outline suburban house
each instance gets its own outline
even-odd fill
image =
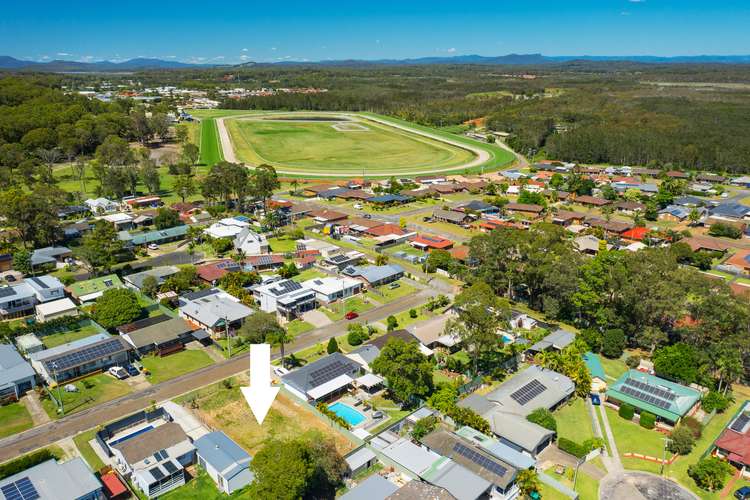
[[[393,264],[378,266],[349,266],[341,272],[347,276],[360,279],[368,286],[372,287],[376,287],[396,281],[404,276],[404,269],[399,265]]]
[[[515,310],[511,310],[511,317],[509,321],[509,325],[511,328],[518,329],[530,330],[534,329],[538,325],[538,321],[534,318],[524,313]]]
[[[31,366],[18,352],[12,345],[6,344],[0,344],[0,402],[19,399],[23,395],[36,386],[36,374]]]
[[[250,223],[239,218],[227,217],[229,218],[224,218],[212,224],[204,230],[204,233],[213,238],[229,238],[233,239],[245,229],[250,227]]]
[[[562,329],[558,329],[543,338],[543,339],[531,346],[528,350],[534,353],[553,350],[557,351],[561,351],[570,345],[575,341],[575,334]]]
[[[588,352],[583,355],[583,359],[592,380],[591,386],[592,392],[602,393],[606,391],[608,385],[606,375],[598,355],[592,352]]]
[[[253,293],[255,298],[259,303],[261,311],[272,313],[276,312],[288,319],[293,319],[306,312],[315,309],[317,305],[316,293],[312,290],[291,279],[279,281],[253,287]]]
[[[424,251],[439,250],[448,250],[452,248],[454,244],[453,241],[438,236],[430,235],[416,235],[410,239],[409,244],[413,247]]]
[[[158,207],[162,205],[161,198],[155,195],[148,195],[134,198],[126,199],[125,203],[128,209],[132,210],[146,207],[150,207],[154,208]]]
[[[253,313],[252,309],[244,305],[235,297],[217,288],[212,288],[191,293],[181,296],[179,300],[179,316],[187,320],[195,329],[204,329],[214,338],[220,338],[225,335],[225,329],[233,330],[239,328],[245,319]]]
[[[703,173],[699,174],[695,178],[695,180],[700,182],[717,183],[723,183],[727,181],[726,177],[720,175],[714,174]]]
[[[120,212],[116,213],[110,214],[98,217],[99,220],[103,220],[109,223],[113,226],[116,231],[125,231],[134,228],[134,217],[125,213]]]
[[[303,251],[310,251],[314,250],[319,252],[322,257],[326,258],[341,251],[340,247],[322,240],[314,239],[303,239],[296,241],[297,249],[298,252]]]
[[[607,401],[617,404],[627,403],[633,406],[639,414],[642,410],[652,413],[660,420],[672,425],[677,424],[682,417],[691,413],[698,408],[702,395],[698,390],[675,383],[647,373],[631,369],[620,377],[617,381],[611,384],[606,392]]]
[[[36,305],[36,319],[39,323],[43,323],[52,319],[68,316],[77,316],[79,313],[78,309],[71,299],[66,297],[56,300]]]
[[[686,220],[689,216],[692,209],[676,205],[669,205],[659,211],[658,216],[659,220],[675,222],[680,222]]]
[[[301,284],[305,288],[314,291],[317,299],[322,304],[328,304],[337,300],[353,296],[361,292],[363,287],[362,282],[348,277],[333,277],[329,276],[327,277],[310,279]]]
[[[152,428],[117,443],[110,443],[109,447],[113,454],[115,462],[123,472],[123,475],[131,480],[134,486],[151,499],[185,484],[185,467],[193,464],[195,457],[195,447],[178,423],[168,422]]]
[[[329,399],[348,390],[360,375],[362,370],[362,365],[337,352],[296,369],[282,376],[281,381],[289,391],[304,401],[317,401]]]
[[[187,342],[194,340],[192,333],[195,329],[182,318],[170,318],[167,316],[162,316],[167,319],[120,335],[141,355],[151,352],[155,352],[160,356],[167,355],[182,350]]]
[[[421,479],[433,485],[447,490],[455,498],[461,500],[474,500],[487,498],[492,486],[491,482],[479,476],[453,460],[427,448],[413,443],[409,438],[399,436],[389,430],[380,434],[371,441],[371,445],[387,458]],[[413,479],[409,484],[419,482]]]
[[[578,212],[563,210],[558,210],[552,217],[552,222],[564,226],[568,226],[571,224],[581,224],[586,217],[586,214]]]
[[[616,220],[608,220],[596,217],[589,217],[583,222],[591,227],[600,228],[604,230],[608,234],[621,234],[633,227],[632,223]]]
[[[377,474],[373,474],[338,498],[341,500],[384,500],[396,492],[399,488],[392,482]]]
[[[345,460],[349,469],[346,474],[348,477],[352,477],[363,471],[368,469],[378,463],[378,457],[368,447],[364,446],[351,452],[344,457]]]
[[[514,203],[507,203],[503,208],[504,211],[511,214],[518,214],[526,216],[535,218],[540,216],[544,210],[543,206],[534,204]]]
[[[453,314],[443,314],[415,325],[409,327],[412,334],[424,345],[429,349],[433,349],[441,347],[453,352],[459,348],[461,341],[460,337],[456,334],[452,332],[445,333],[445,328],[448,321],[456,316]]]
[[[31,287],[38,302],[43,303],[58,300],[65,297],[65,287],[59,279],[50,275],[26,278],[24,283]]]
[[[644,240],[650,231],[647,227],[635,227],[626,231],[621,234],[622,239],[633,242],[640,242]]]
[[[88,199],[83,202],[93,214],[97,214],[118,211],[120,206],[117,202],[101,197],[94,199]]]
[[[33,333],[30,333],[22,335],[15,338],[15,343],[18,349],[24,356],[28,357],[30,354],[44,350],[46,347],[40,339]]]
[[[601,198],[588,195],[575,196],[574,202],[579,204],[588,206],[601,207],[607,205],[611,203],[608,199]]]
[[[731,248],[731,244],[721,239],[705,236],[695,236],[681,239],[679,243],[685,243],[694,251],[710,251],[725,252]]]
[[[457,207],[457,210],[460,210],[464,212],[475,212],[481,214],[495,214],[499,212],[499,208],[496,206],[485,202],[481,200],[472,200]]]
[[[741,409],[727,425],[714,443],[713,455],[725,459],[735,467],[740,470],[741,475],[746,478],[750,477],[750,401],[746,401]]]
[[[464,426],[459,428],[455,432],[456,434],[477,445],[487,452],[518,470],[522,470],[529,469],[535,466],[536,460],[528,455],[504,443],[493,437],[484,434],[469,426]]]
[[[119,277],[115,274],[112,274],[95,278],[84,281],[76,282],[68,286],[67,288],[72,297],[80,304],[83,304],[98,299],[107,289],[120,288],[124,286]]]
[[[339,271],[341,271],[349,266],[356,265],[366,258],[365,254],[353,250],[342,254],[340,253],[330,255],[323,260],[324,264],[335,268]]]
[[[599,251],[604,241],[591,234],[576,237],[573,241],[574,247],[581,253],[591,255],[596,255]],[[612,245],[606,244],[607,249]]]
[[[34,369],[45,382],[50,385],[61,383],[67,380],[80,377],[92,373],[105,370],[112,366],[126,364],[129,360],[129,354],[132,348],[126,341],[118,336],[111,336],[106,333],[100,333],[35,353],[30,356],[31,365]]]
[[[169,228],[132,234],[127,231],[120,231],[117,238],[123,242],[125,247],[130,248],[154,244],[158,245],[183,239],[187,233],[189,226],[185,225],[180,225]]]
[[[280,268],[284,265],[284,256],[275,254],[263,254],[261,255],[252,255],[245,258],[243,267],[245,271],[256,271],[260,272],[266,270],[272,270]]]
[[[736,268],[742,273],[746,275],[750,274],[750,250],[740,249],[730,256],[723,264],[732,266]]]
[[[473,473],[492,484],[492,490],[490,494],[493,498],[514,498],[520,493],[515,483],[515,478],[518,471],[510,464],[498,458],[471,441],[452,432],[442,429],[438,429],[423,437],[419,442],[428,449],[449,458]]]
[[[52,267],[56,267],[58,263],[63,264],[65,260],[72,257],[73,253],[69,248],[61,246],[53,246],[34,250],[31,255],[31,264],[32,268],[37,269],[40,267],[48,265]]]
[[[487,419],[493,432],[503,442],[534,457],[554,440],[554,432],[526,420],[526,416],[538,408],[544,408],[552,411],[571,398],[575,390],[575,384],[565,375],[533,365],[518,374],[485,396],[475,393],[459,402],[459,406],[470,408]]]
[[[128,275],[123,278],[125,286],[135,290],[142,290],[145,279],[150,276],[154,278],[159,286],[165,283],[168,278],[177,274],[180,270],[175,266],[160,266],[144,271]]]
[[[455,497],[444,488],[440,487],[418,480],[413,480],[400,487],[397,491],[386,498],[386,500],[419,500],[423,499],[438,500],[455,500]]]
[[[432,219],[442,222],[446,222],[454,224],[461,225],[468,223],[472,221],[472,219],[467,213],[453,210],[435,209],[432,214]]]
[[[254,475],[249,469],[249,465],[252,459],[249,454],[245,451],[224,433],[220,431],[213,431],[195,440],[194,445],[196,449],[197,463],[211,478],[222,492],[230,495],[236,491],[250,484],[254,480]]]
[[[327,224],[336,222],[340,222],[348,218],[348,215],[344,213],[331,210],[323,209],[325,210],[317,210],[309,212],[308,216],[314,219],[316,223],[323,224]]]
[[[646,206],[640,202],[628,201],[625,200],[617,202],[613,205],[614,209],[620,212],[628,214],[632,214],[637,212],[641,212],[645,210]]]
[[[383,194],[385,195],[373,196],[368,198],[365,200],[369,203],[383,205],[391,205],[404,204],[412,201],[414,198],[410,196],[401,194]]]
[[[99,500],[103,498],[102,484],[89,469],[86,463],[82,458],[77,457],[64,462],[51,459],[0,480],[0,490],[5,500],[32,500],[36,499],[49,500]]]
[[[206,283],[213,286],[225,275],[230,272],[238,272],[242,270],[242,265],[231,259],[225,259],[197,266],[196,267],[196,273],[199,278]]]
[[[246,255],[256,255],[269,253],[270,249],[266,236],[258,233],[248,228],[244,228],[235,236],[234,243],[235,249],[242,252]]]
[[[420,352],[428,357],[432,355],[433,351],[424,345],[410,332],[403,329],[392,331],[369,341],[346,355],[348,357],[363,366],[367,371],[371,371],[369,364],[373,362],[378,356],[387,343],[392,339],[399,339],[408,343],[418,343]]]
[[[65,298],[64,287],[58,279],[52,276],[42,276],[38,277],[31,277],[20,283],[10,286],[0,287],[0,318],[5,319],[15,318],[32,314],[36,304],[48,302],[63,298]]]

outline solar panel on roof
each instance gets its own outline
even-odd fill
[[[0,288],[0,297],[6,297],[11,296],[15,294],[15,292],[12,287],[9,286]]]
[[[285,280],[287,281],[277,282],[274,287],[270,288],[270,292],[276,296],[283,295],[297,290],[302,289],[302,285],[292,280]]]
[[[547,389],[547,387],[536,379],[534,379],[511,394],[510,397],[519,404],[523,406],[535,398]]]
[[[160,480],[165,477],[164,473],[157,467],[155,467],[149,470],[149,471],[152,476],[157,480]]]
[[[0,488],[6,500],[35,500],[40,498],[40,496],[28,477],[24,477],[16,481]]]
[[[48,289],[49,287],[48,285],[38,278],[34,277],[30,278],[29,279],[35,283],[40,287],[44,289]]]
[[[731,424],[730,429],[737,432],[742,432],[742,431],[750,419],[749,415],[743,413]]]
[[[460,443],[455,443],[454,448],[453,448],[455,452],[471,461],[486,470],[499,476],[503,476],[507,472],[507,468],[472,449]]]
[[[84,347],[77,351],[59,356],[59,357],[50,359],[44,362],[45,366],[53,367],[56,371],[64,370],[87,363],[100,358],[118,353],[125,350],[119,336],[99,343]]]
[[[326,366],[313,371],[309,374],[309,378],[312,384],[317,387],[336,378],[341,375],[349,373],[351,369],[350,365],[339,360],[335,360]]]
[[[163,466],[170,474],[174,474],[178,470],[176,466],[170,461],[169,461],[162,464]]]
[[[672,401],[676,400],[677,396],[673,391],[665,387],[661,387],[645,383],[631,378],[627,378],[624,383],[646,393],[651,394],[657,397],[668,401]]]

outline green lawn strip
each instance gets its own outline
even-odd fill
[[[600,354],[599,357],[603,368],[606,375],[614,380],[619,379],[622,375],[628,371],[627,365],[620,359],[611,359],[604,356]]]
[[[145,357],[142,361],[143,365],[150,373],[148,380],[153,384],[157,384],[177,377],[204,367],[213,364],[213,360],[204,352],[199,350],[186,350],[164,357],[150,356]]]
[[[372,397],[369,401],[376,409],[382,411],[390,417],[389,419],[385,421],[375,428],[367,431],[374,435],[386,428],[394,424],[412,412],[408,410],[401,410],[399,404],[390,399],[389,399],[382,395]]]
[[[77,327],[76,329],[44,336],[40,339],[47,348],[51,348],[96,334],[100,331],[92,324]]]
[[[235,491],[232,495],[226,495],[218,490],[217,486],[206,472],[200,471],[197,476],[189,480],[185,485],[170,491],[158,498],[165,500],[217,500],[231,498],[247,498],[248,492],[244,490]]]
[[[312,324],[300,319],[296,319],[286,324],[287,331],[290,335],[295,336],[315,328]]]
[[[543,500],[571,500],[568,496],[562,493],[548,485],[544,483],[540,482],[539,485],[539,492]]]
[[[328,275],[320,271],[315,268],[310,268],[302,271],[292,279],[296,280],[294,281],[301,282],[306,281],[311,279],[320,278],[327,276]]]
[[[339,301],[322,308],[320,310],[333,321],[337,321],[341,320],[350,312],[362,313],[374,307],[372,303],[366,303],[362,297],[352,297],[345,300],[343,304]]]
[[[590,476],[583,471],[579,469],[576,479],[575,491],[579,493],[580,500],[594,500],[598,499],[599,481]],[[556,474],[555,467],[551,467],[544,471],[548,475],[569,488],[573,489],[574,469],[566,466],[564,474]],[[542,499],[550,498],[543,495]],[[556,489],[555,493],[562,495]],[[558,498],[553,495],[552,498]]]
[[[97,431],[96,429],[91,429],[80,434],[74,437],[73,440],[81,455],[88,464],[94,471],[98,471],[106,465],[104,463],[95,452],[89,443],[89,441],[93,440]]]
[[[292,253],[296,251],[296,240],[284,237],[280,238],[273,237],[268,239],[269,245],[272,253]]]
[[[398,281],[398,287],[394,288],[389,284],[378,287],[375,292],[371,292],[373,298],[379,302],[383,303],[387,303],[403,297],[411,295],[419,291],[404,281]]]
[[[68,383],[62,382],[59,393],[62,398],[65,414],[72,414],[125,395],[132,391],[131,387],[123,381],[116,379],[105,373],[100,373],[72,383],[79,390],[75,392],[68,392],[63,389]],[[51,398],[45,397],[41,401],[44,409],[51,418],[58,418],[63,415],[57,413],[57,406]],[[58,389],[49,389],[53,397],[58,398]]]
[[[211,166],[223,160],[217,124],[214,118],[208,118],[201,121],[200,161],[202,164]]]
[[[33,424],[31,416],[26,408],[22,403],[15,402],[0,407],[0,438],[2,438],[16,434],[31,428]]]
[[[634,422],[628,421],[619,416],[617,412],[610,408],[606,408],[608,418],[617,446],[619,452],[621,456],[629,452],[634,453],[638,453],[658,458],[662,458],[664,447],[664,435],[654,430],[650,430],[640,427],[640,425]],[[667,452],[667,459],[672,455]]]
[[[599,423],[599,427],[601,430],[604,440],[608,455],[612,456],[612,452],[609,440],[606,436],[606,433],[602,417],[600,411],[600,407],[595,407],[595,412],[594,412]]]
[[[227,340],[224,338],[213,341],[217,344],[217,349],[225,358],[229,358],[229,353],[227,347]],[[247,353],[249,349],[249,344],[245,343],[245,344],[238,346],[232,343],[231,356],[234,357],[238,355]]]
[[[554,414],[557,424],[557,432],[559,437],[563,437],[579,443],[594,437],[594,433],[591,419],[584,400],[581,398],[575,398],[560,409],[556,410]]]
[[[408,310],[400,312],[394,315],[398,323],[395,329],[402,329],[415,323],[421,321],[423,321],[432,317],[432,314],[425,311],[422,306],[414,308],[418,315],[414,318],[412,318]],[[383,322],[385,323],[385,319]]]

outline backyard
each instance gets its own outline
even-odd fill
[[[207,473],[201,471],[194,477],[190,479],[186,484],[159,497],[163,500],[215,500],[237,498],[247,498],[247,491],[243,490],[237,491],[228,496],[222,492],[219,491],[216,485]]]
[[[180,376],[207,366],[213,364],[213,360],[204,352],[200,350],[185,350],[164,357],[150,356],[144,357],[141,364],[151,373],[147,377],[148,381],[153,384],[157,384]]]
[[[319,309],[332,321],[337,321],[342,320],[347,313],[352,312],[361,313],[373,308],[372,304],[364,301],[363,297],[352,297],[345,300],[344,302],[338,301],[321,308]]]
[[[66,415],[84,410],[107,401],[112,400],[130,393],[132,389],[128,384],[105,373],[100,373],[72,383],[62,383],[59,392],[62,398],[64,410]],[[62,417],[57,411],[57,404],[49,397],[43,397],[42,406],[49,416],[54,419]],[[68,385],[72,385],[77,388],[77,392],[68,392],[63,389]],[[58,389],[50,389],[52,396],[58,398]]]
[[[19,433],[33,427],[33,422],[31,416],[24,405],[19,402],[14,402],[0,407],[0,438],[2,438]]]
[[[577,397],[553,413],[557,423],[557,432],[559,437],[563,437],[579,443],[594,437],[592,423],[584,399]]]
[[[267,440],[274,438],[280,439],[302,437],[315,438],[322,435],[333,439],[339,452],[343,454],[354,448],[353,443],[342,434],[336,431],[329,422],[315,415],[307,405],[295,399],[283,390],[279,393],[262,425],[258,425],[240,391],[240,386],[247,383],[246,377],[237,377],[215,384],[182,397],[179,401],[195,412],[204,423],[214,429],[223,431],[227,434],[252,456],[256,454]]]
[[[81,339],[98,333],[102,330],[92,323],[81,325],[80,323],[77,327],[61,332],[43,336],[40,339],[47,349],[54,347]]]

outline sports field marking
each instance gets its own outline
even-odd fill
[[[336,123],[331,126],[335,129],[340,132],[351,132],[366,131],[370,131],[370,129],[363,125],[359,123],[351,122],[346,122],[342,123]]]

